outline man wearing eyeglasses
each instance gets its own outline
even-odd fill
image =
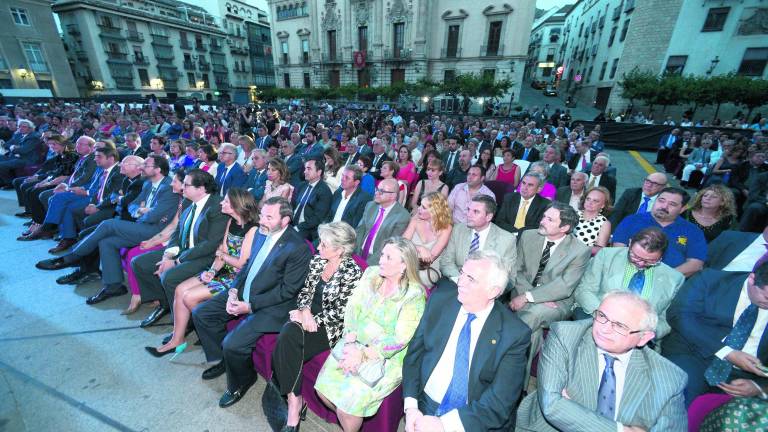
[[[633,214],[647,212],[651,210],[660,191],[666,187],[668,183],[666,175],[659,172],[647,175],[640,188],[631,188],[624,191],[614,207],[609,219],[614,231],[621,221],[626,217]]]
[[[219,189],[219,194],[221,197],[225,196],[229,189],[233,187],[243,187],[248,179],[247,175],[237,161],[237,149],[233,144],[227,143],[223,143],[220,147],[218,155],[219,163],[215,180]]]
[[[575,319],[585,319],[591,317],[605,294],[611,291],[633,292],[650,303],[659,317],[656,333],[657,338],[661,339],[669,333],[670,327],[666,320],[666,311],[685,279],[681,273],[660,261],[668,246],[668,239],[660,228],[650,227],[640,231],[631,238],[628,247],[619,248],[615,247],[601,249],[591,261],[575,292],[576,307],[573,315]]]
[[[646,345],[654,338],[658,318],[651,305],[636,294],[629,292],[612,292],[607,295],[595,311],[592,320],[553,323],[540,358],[537,390],[527,396],[518,409],[516,430],[541,432],[561,430],[590,432],[598,430],[635,431],[687,431],[687,418],[683,395],[686,383],[686,375],[682,370]]]
[[[355,254],[360,255],[370,265],[378,265],[382,244],[392,236],[401,236],[407,227],[410,219],[409,213],[397,200],[399,186],[396,179],[384,179],[375,190],[374,200],[367,204],[356,230],[357,235],[356,240]]]

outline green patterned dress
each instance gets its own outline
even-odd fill
[[[372,266],[365,271],[347,304],[343,334],[356,333],[358,341],[375,348],[381,357],[386,359],[384,377],[372,388],[355,376],[346,376],[333,356],[328,357],[317,379],[315,389],[344,412],[358,417],[367,417],[376,414],[383,399],[396,389],[402,380],[402,366],[407,346],[415,332],[425,307],[425,295],[420,283],[410,284],[406,289],[402,289],[390,298],[384,298],[376,293],[376,287],[372,285],[372,279],[378,275],[378,266]],[[344,336],[338,343],[344,344]]]
[[[768,401],[756,398],[735,397],[724,405],[716,409],[705,418],[700,428],[700,432],[768,432]]]

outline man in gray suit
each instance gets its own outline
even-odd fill
[[[539,364],[538,389],[525,398],[518,409],[516,430],[541,432],[563,430],[588,432],[603,431],[687,431],[687,421],[683,393],[687,379],[685,372],[645,345],[654,338],[657,317],[651,305],[634,293],[609,293],[595,312],[594,320],[555,323],[551,328]]]
[[[614,247],[601,249],[591,261],[575,292],[576,307],[574,311],[574,319],[583,319],[590,318],[605,294],[611,291],[634,292],[650,303],[659,317],[659,321],[656,331],[657,338],[661,339],[669,333],[670,327],[666,319],[666,311],[685,279],[681,273],[660,261],[668,245],[668,240],[663,231],[656,227],[650,227],[640,231],[632,237],[628,247]]]
[[[496,251],[501,257],[507,269],[510,281],[514,279],[514,267],[517,255],[516,248],[516,234],[509,233],[491,222],[498,207],[492,197],[484,195],[476,195],[471,200],[467,214],[466,224],[456,224],[453,228],[449,242],[439,260],[442,275],[456,280],[465,261],[470,252],[477,250],[488,251]]]
[[[356,229],[357,236],[355,249],[355,253],[361,256],[370,265],[378,265],[381,250],[384,243],[390,237],[402,235],[410,221],[410,216],[403,206],[397,202],[397,194],[400,187],[395,179],[385,179],[377,186],[373,200],[367,204],[362,217]]]
[[[531,360],[539,348],[542,336],[542,329],[548,327],[550,323],[566,319],[570,314],[573,302],[573,292],[585,271],[591,255],[591,249],[571,234],[578,222],[578,214],[567,204],[553,202],[544,214],[537,230],[524,230],[518,243],[514,288],[515,292],[510,302],[510,308],[532,329]]]

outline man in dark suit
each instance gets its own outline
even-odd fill
[[[705,262],[705,268],[708,268],[733,272],[747,272],[751,271],[755,263],[759,260],[768,252],[768,226],[760,233],[733,231],[729,230],[723,232],[708,245],[708,249],[707,258]]]
[[[361,169],[355,165],[351,165],[344,168],[344,171],[341,177],[341,186],[333,193],[331,205],[326,222],[344,221],[354,228],[358,225],[362,217],[367,204],[374,198],[360,188],[360,184],[363,173]]]
[[[569,172],[578,171],[588,172],[590,165],[597,155],[597,152],[593,151],[586,142],[577,142],[575,145],[577,152],[568,162]]]
[[[247,180],[243,187],[250,191],[256,201],[259,202],[263,197],[267,179],[267,155],[266,150],[254,149],[251,153],[252,169],[249,171]]]
[[[300,150],[297,149],[297,153],[299,153],[303,162],[313,159],[322,159],[323,157],[324,147],[316,142],[316,137],[314,128],[309,127],[304,130],[304,142]]]
[[[406,416],[406,431],[465,430],[469,431],[492,430],[507,430],[515,424],[515,406],[523,388],[527,351],[530,339],[530,329],[506,307],[496,300],[507,284],[506,265],[494,251],[475,251],[470,253],[463,265],[457,286],[449,279],[442,279],[431,297],[409,346],[403,365],[403,393]]]
[[[282,154],[283,159],[286,164],[290,175],[290,179],[289,183],[295,188],[297,188],[303,180],[302,178],[303,172],[303,162],[301,156],[296,153],[297,143],[301,145],[300,136],[298,133],[292,133],[290,141],[286,140],[283,141],[280,149]]]
[[[294,217],[294,227],[302,238],[313,241],[317,238],[317,227],[328,217],[332,199],[332,194],[327,184],[323,181],[324,163],[319,159],[309,159],[304,163],[305,167],[304,172],[305,181],[299,189],[292,196],[292,205]]]
[[[554,146],[547,145],[541,159],[548,164],[549,171],[548,174],[547,181],[557,187],[562,187],[567,186],[569,180],[567,170],[561,163],[561,151]]]
[[[505,196],[500,209],[496,217],[495,223],[501,228],[512,233],[517,233],[523,230],[533,229],[538,227],[544,212],[550,203],[547,199],[541,197],[538,193],[543,185],[544,179],[542,175],[538,173],[529,173],[524,175],[520,182],[520,192],[513,192]]]
[[[515,158],[518,159],[528,161],[532,163],[538,161],[540,158],[540,153],[537,149],[533,147],[534,141],[532,136],[527,136],[523,142],[522,148],[518,148],[515,152]]]
[[[6,188],[10,186],[12,181],[15,177],[15,170],[30,165],[40,162],[44,155],[43,148],[43,144],[40,135],[34,131],[34,124],[28,120],[20,120],[18,124],[18,130],[4,146],[8,149],[8,153],[0,157],[0,186]]]
[[[138,133],[133,132],[125,134],[125,148],[121,152],[121,160],[128,156],[135,156],[143,158],[147,158],[148,152],[145,148],[141,146],[141,139]]]
[[[374,201],[367,203],[362,217],[356,229],[356,240],[355,253],[361,256],[370,265],[378,265],[381,250],[384,244],[390,237],[402,235],[411,219],[407,210],[397,202],[397,193],[399,189],[397,181],[393,179],[385,179],[377,186]]]
[[[381,180],[381,176],[380,174],[381,168],[384,162],[392,159],[386,154],[385,150],[385,146],[382,139],[378,139],[373,143],[372,166],[369,173],[374,176],[377,180]]]
[[[274,139],[269,135],[265,125],[260,123],[257,127],[257,136],[255,140],[255,149],[262,150],[266,152],[270,144]]]
[[[722,391],[736,396],[753,397],[763,395],[768,391],[768,374],[760,369],[768,364],[768,332],[766,328],[768,313],[768,262],[764,261],[757,265],[753,272],[728,272],[706,269],[687,281],[666,314],[673,330],[663,343],[663,354],[688,374],[688,383],[685,394],[686,406],[690,404],[698,395],[713,391]]]
[[[459,162],[459,158],[461,149],[457,137],[451,135],[446,141],[446,150],[442,153],[441,157],[443,161],[445,168],[444,172],[449,173],[458,166]]]
[[[248,179],[247,175],[237,161],[237,149],[233,144],[225,143],[220,146],[218,157],[219,164],[217,170],[215,182],[218,186],[219,196],[223,198],[231,187],[242,187]]]
[[[56,283],[79,285],[98,276],[98,265],[100,260],[102,271],[102,289],[95,295],[86,300],[86,304],[95,304],[116,296],[126,294],[127,290],[123,283],[123,273],[120,249],[133,247],[156,234],[173,219],[179,207],[181,190],[176,191],[172,189],[171,178],[167,176],[169,168],[167,160],[161,156],[149,156],[143,168],[144,181],[141,193],[127,205],[132,220],[123,217],[111,219],[100,223],[93,232],[81,239],[70,253],[62,257],[38,262],[37,269],[54,270],[72,266],[79,266],[74,272],[56,279]]]
[[[266,235],[260,234],[255,238],[250,260],[238,274],[229,293],[222,293],[196,307],[191,315],[208,361],[218,363],[203,372],[202,379],[210,380],[227,372],[227,389],[218,402],[220,407],[227,407],[239,401],[256,379],[251,356],[254,345],[264,333],[279,333],[288,318],[289,311],[296,308],[296,298],[307,276],[311,254],[303,239],[290,226],[292,211],[289,202],[281,197],[274,197],[267,200],[261,211],[260,224]],[[226,323],[237,315],[245,317],[232,332],[227,333]]]
[[[84,207],[68,207],[68,212],[59,227],[61,239],[56,247],[52,248],[49,252],[55,254],[65,251],[77,242],[77,233],[85,228],[93,227],[103,221],[113,217],[115,209],[110,197],[119,191],[123,183],[124,177],[119,166],[119,157],[116,150],[104,147],[96,150],[95,154],[96,162],[102,169],[101,176],[95,184],[97,188],[95,194],[90,196],[90,202]],[[103,162],[99,159],[108,159]]]
[[[586,189],[588,190],[593,187],[601,186],[607,188],[611,195],[611,200],[615,199],[616,193],[616,179],[612,176],[607,174],[606,171],[611,162],[606,156],[597,156],[592,163],[589,172],[589,178],[587,181]]]
[[[680,143],[682,142],[682,138],[680,135],[680,129],[675,128],[668,134],[662,136],[659,142],[659,148],[657,152],[656,164],[664,164],[670,152],[674,148],[678,148]]]
[[[645,177],[641,188],[630,188],[625,190],[614,206],[613,210],[609,218],[613,232],[623,219],[632,214],[649,212],[652,208],[656,198],[660,191],[664,189],[668,184],[668,180],[665,174],[660,172],[655,172]]]
[[[349,166],[351,165],[355,165],[360,156],[365,155],[369,156],[372,155],[372,148],[367,145],[367,136],[364,134],[359,134],[356,139],[356,146],[350,148],[350,144],[348,144],[348,156],[345,162],[345,165]]]
[[[446,174],[446,184],[452,189],[459,184],[466,183],[469,170],[472,167],[471,162],[472,158],[470,150],[464,149],[459,152],[459,161],[455,168],[454,168]]]
[[[558,188],[556,193],[555,200],[556,201],[568,204],[576,210],[580,210],[581,200],[583,198],[586,188],[586,183],[589,177],[585,172],[575,171],[570,178],[570,185]]]
[[[768,224],[768,171],[757,175],[751,186],[747,200],[745,204],[743,213],[740,224],[740,230],[744,231],[759,232],[763,230]]]
[[[146,327],[154,323],[170,311],[176,287],[179,283],[208,269],[213,261],[215,252],[221,243],[226,229],[228,217],[220,211],[221,198],[215,194],[216,186],[213,176],[201,170],[191,170],[184,178],[183,196],[193,203],[179,217],[179,222],[165,250],[149,252],[134,259],[132,264],[144,301],[159,300],[159,306],[145,318],[140,325]]]

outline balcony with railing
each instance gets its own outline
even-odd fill
[[[120,89],[124,89],[133,90],[134,88],[133,78],[132,76],[130,77],[114,77],[115,83],[117,88]]]
[[[384,50],[383,55],[385,61],[396,62],[411,61],[412,51],[406,48],[402,48],[400,49],[388,49]]]
[[[441,58],[461,58],[462,54],[462,48],[449,49],[443,48],[441,51]]]
[[[100,35],[103,36],[115,38],[123,38],[122,29],[113,25],[109,23],[100,22],[96,24],[100,29]]]
[[[194,62],[185,60],[183,63],[183,65],[184,69],[189,70],[195,70],[196,68],[196,66]]]
[[[74,24],[70,24],[68,25],[67,26],[67,33],[74,36],[78,36],[82,34],[81,33],[78,26]]]
[[[155,56],[159,63],[166,63],[170,62],[174,59],[174,55],[172,51],[168,50],[159,51],[155,50]]]
[[[249,52],[248,47],[244,47],[232,46],[230,48],[230,52],[235,55],[248,55]]]
[[[133,30],[127,30],[126,33],[126,39],[130,41],[138,42],[142,42],[145,40],[144,37],[143,33]]]
[[[88,61],[89,59],[89,57],[86,51],[81,49],[79,50],[75,50],[75,57],[79,60],[84,61]]]
[[[210,51],[213,52],[221,52],[223,51],[223,47],[221,43],[217,42],[216,43],[212,42],[210,44]]]
[[[137,65],[149,65],[149,60],[143,55],[134,55],[134,64]]]
[[[199,62],[198,65],[199,70],[205,72],[210,71],[211,67],[210,63],[204,62]]]
[[[217,89],[222,90],[228,90],[230,89],[230,85],[227,79],[218,79],[218,77],[215,81]]]
[[[481,57],[499,57],[503,55],[504,47],[503,43],[498,45],[482,45],[480,52]]]
[[[193,48],[189,41],[185,39],[181,39],[180,42],[180,48],[184,50],[192,50]]]
[[[202,52],[206,52],[207,50],[205,44],[196,42],[195,47],[196,50]]]
[[[106,50],[107,58],[107,62],[120,63],[129,63],[128,58],[128,54],[123,52]]]
[[[153,35],[151,44],[155,46],[163,46],[170,47],[174,46],[170,43],[168,36],[160,35]]]
[[[214,73],[215,72],[227,72],[228,70],[227,66],[226,65],[217,63],[213,63],[212,65]]]
[[[342,52],[337,51],[335,52],[331,51],[329,52],[325,52],[322,54],[322,58],[324,63],[342,63],[343,61],[343,57],[341,53]]]

